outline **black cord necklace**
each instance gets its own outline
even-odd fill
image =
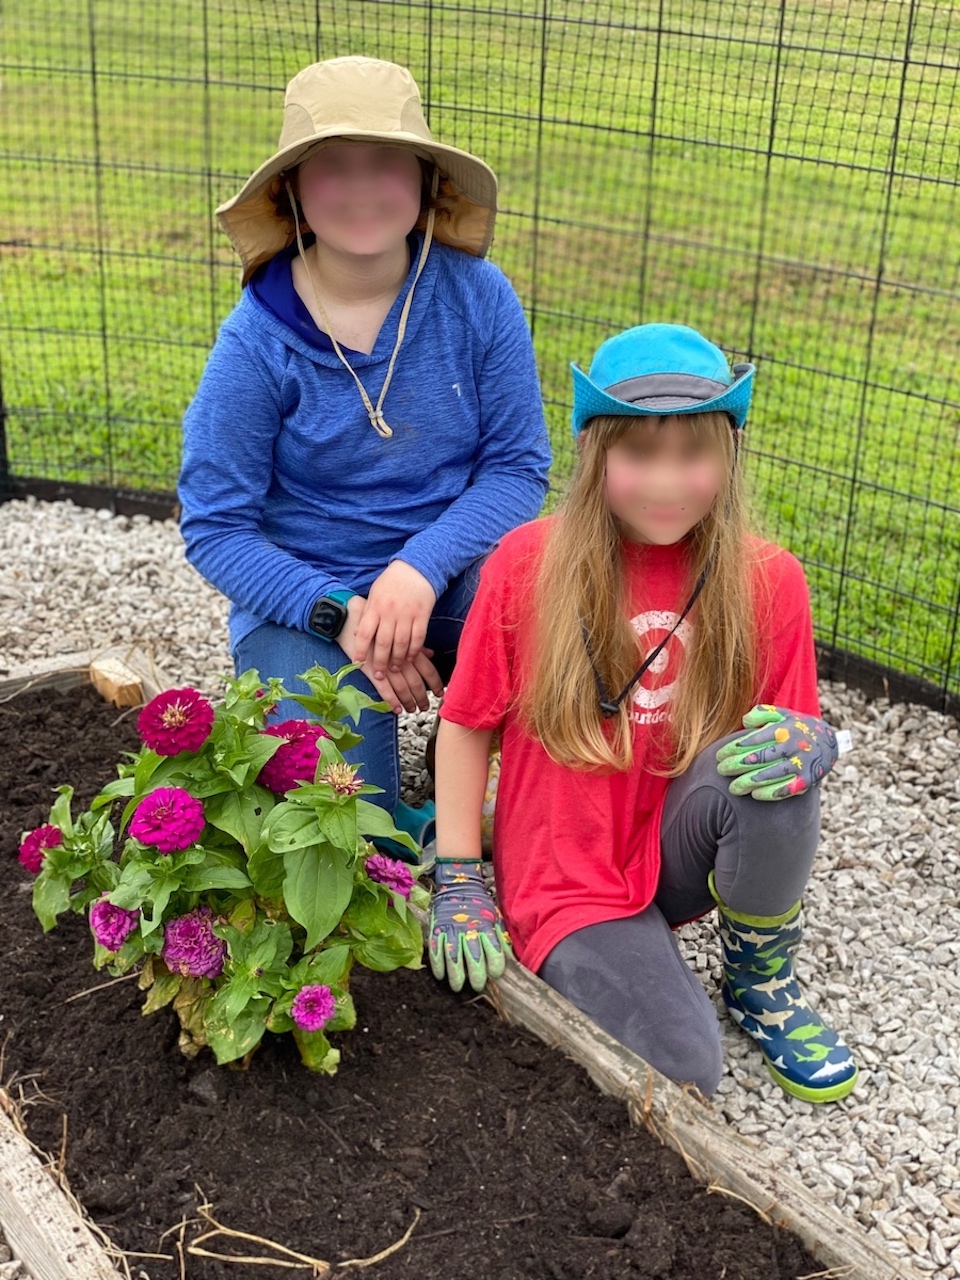
[[[600,709],[604,718],[608,719],[618,714],[622,704],[635,686],[666,646],[694,605],[701,592],[712,565],[712,561],[708,560],[698,578],[692,593],[672,628],[656,647],[646,656],[637,671],[615,698],[611,698],[596,665],[595,657],[585,622],[580,618],[581,630],[587,653],[592,669],[598,692]]]

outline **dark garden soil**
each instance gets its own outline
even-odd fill
[[[135,980],[66,1003],[68,997],[109,978],[93,972],[86,924],[74,916],[45,937],[30,907],[29,878],[15,860],[19,834],[45,820],[56,783],[72,783],[82,807],[113,772],[120,751],[137,747],[132,714],[123,718],[87,688],[67,696],[39,690],[0,706],[0,922],[0,1043],[6,1038],[4,1078],[26,1077],[28,1135],[45,1151],[58,1152],[67,1114],[66,1173],[76,1196],[122,1249],[173,1254],[174,1234],[159,1245],[160,1234],[196,1212],[198,1185],[220,1221],[329,1261],[372,1255],[400,1237],[420,1207],[420,1222],[405,1248],[364,1273],[380,1280],[536,1280],[664,1276],[676,1280],[786,1280],[822,1270],[792,1237],[769,1228],[734,1200],[705,1193],[689,1178],[681,1159],[629,1124],[622,1104],[602,1096],[579,1068],[526,1035],[501,1023],[483,1000],[455,996],[424,971],[381,976],[357,971],[353,986],[360,1018],[356,1031],[337,1037],[343,1061],[336,1077],[314,1077],[300,1066],[292,1038],[268,1037],[245,1073],[215,1066],[209,1055],[190,1062],[178,1052],[176,1016],[167,1009],[144,1019]],[[189,1280],[283,1280],[306,1272],[190,1259]],[[176,1262],[130,1260],[150,1280],[179,1280]]]

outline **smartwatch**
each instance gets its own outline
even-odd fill
[[[320,597],[313,606],[309,619],[309,627],[312,632],[328,640],[335,640],[342,630],[348,616],[347,603],[356,593],[352,591],[343,590]]]

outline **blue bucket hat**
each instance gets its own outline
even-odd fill
[[[597,350],[587,374],[572,363],[574,390],[572,425],[574,437],[596,416],[663,416],[693,412],[726,411],[737,428],[744,427],[750,402],[755,366],[748,363],[734,365],[732,372],[723,352],[694,329],[679,325],[652,323],[634,327],[605,341]]]

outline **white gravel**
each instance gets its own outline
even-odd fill
[[[14,1259],[10,1248],[3,1234],[2,1228],[0,1228],[0,1280],[31,1280],[30,1272],[28,1273],[24,1264]]]
[[[858,1089],[842,1103],[818,1108],[787,1097],[768,1077],[751,1042],[721,1013],[728,1066],[714,1103],[739,1132],[772,1149],[780,1166],[884,1240],[890,1252],[908,1258],[916,1270],[948,1280],[960,1279],[960,734],[955,720],[920,706],[872,702],[841,684],[823,684],[824,714],[834,725],[852,730],[855,747],[824,786],[824,839],[806,899],[807,932],[800,963],[801,977],[823,1015],[845,1033],[862,1067]],[[229,670],[224,601],[188,567],[176,525],[29,500],[0,506],[0,669],[40,658],[116,645],[139,644],[172,680],[217,692],[219,674]],[[427,782],[420,763],[432,712],[402,718],[405,798],[417,803]],[[710,991],[717,994],[719,955],[715,926],[709,921],[682,929],[682,949]]]

